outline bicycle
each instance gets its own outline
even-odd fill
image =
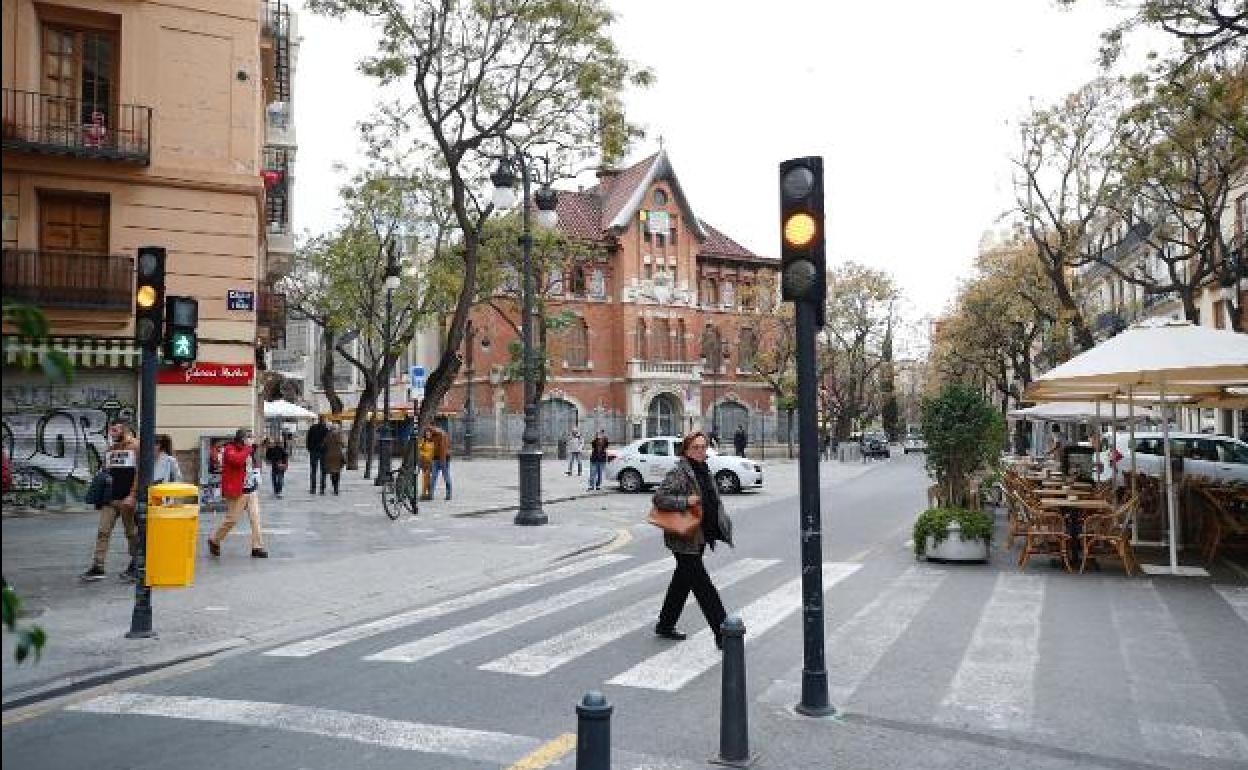
[[[405,510],[413,515],[419,514],[420,468],[404,464],[389,473],[382,485],[382,503],[387,516],[392,520],[397,520]]]

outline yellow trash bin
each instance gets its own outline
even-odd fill
[[[189,586],[193,580],[199,513],[199,487],[188,483],[172,482],[151,485],[148,492],[146,547],[146,586],[172,588]]]

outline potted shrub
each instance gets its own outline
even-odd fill
[[[923,401],[923,433],[927,442],[926,467],[934,483],[929,495],[935,504],[919,516],[914,528],[914,548],[917,555],[935,559],[983,561],[987,559],[993,524],[992,515],[976,510],[980,491],[976,476],[981,470],[993,471],[1005,433],[1004,421],[977,389],[958,383],[952,383],[944,387],[936,397]]]

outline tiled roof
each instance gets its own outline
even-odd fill
[[[637,187],[645,178],[651,166],[659,156],[658,152],[626,169],[620,171],[615,175],[604,180],[598,187],[602,188],[602,192],[605,202],[602,208],[604,224],[608,224],[616,219],[622,209],[628,202]]]
[[[558,191],[557,210],[560,231],[571,238],[599,241],[603,235],[601,200],[596,188],[585,191]]]
[[[706,230],[708,237],[699,250],[699,255],[714,256],[743,257],[758,259],[762,258],[752,252],[703,220],[702,225]]]

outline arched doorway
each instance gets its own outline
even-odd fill
[[[651,401],[647,411],[647,436],[666,436],[677,435],[681,427],[681,404],[672,394],[663,393],[654,397]]]
[[[746,407],[738,402],[732,401],[725,401],[716,405],[711,423],[714,427],[717,424],[721,441],[726,441],[733,435],[739,426],[745,428],[748,434],[749,430],[748,421],[748,411]]]
[[[541,402],[539,412],[539,426],[540,442],[544,445],[556,445],[560,437],[567,435],[571,428],[576,426],[579,421],[579,411],[575,405],[565,399],[557,398],[548,398]]]

